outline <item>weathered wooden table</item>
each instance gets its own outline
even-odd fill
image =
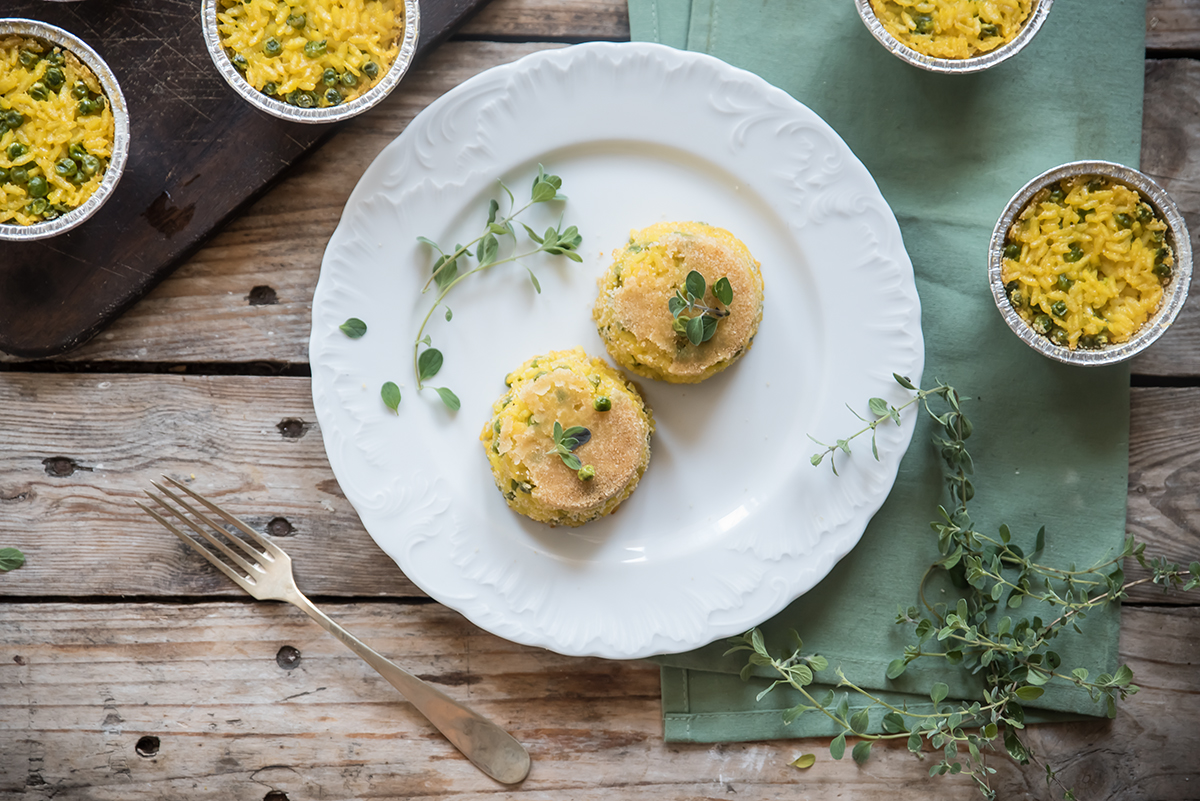
[[[825,749],[820,741],[682,747],[662,742],[657,668],[652,664],[566,658],[499,640],[424,597],[374,544],[341,493],[326,460],[310,399],[307,358],[310,304],[322,254],[350,191],[372,158],[428,103],[472,74],[536,50],[578,41],[629,37],[624,0],[496,0],[414,71],[383,106],[348,125],[118,322],[88,345],[51,362],[0,361],[0,546],[15,545],[29,555],[26,567],[0,576],[0,799],[244,799],[481,798],[505,791],[543,799],[763,799],[816,797],[963,798],[974,792],[961,778],[934,779],[901,747],[879,747],[866,767],[824,759],[804,773],[788,765],[797,754]],[[132,502],[161,473],[200,474],[230,490],[217,500],[285,541],[302,588],[352,631],[504,725],[530,747],[535,766],[525,784],[509,791],[478,773],[366,665],[291,607],[254,602],[145,519]],[[1197,595],[1176,596],[1141,587],[1124,609],[1120,650],[1143,690],[1122,705],[1115,720],[1037,727],[1031,740],[1083,798],[1200,799],[1200,607]],[[1200,429],[1192,415],[1200,403],[1200,289],[1176,325],[1134,368],[1128,530],[1171,559],[1200,556]],[[1200,223],[1200,1],[1151,0],[1148,15],[1143,168],[1163,183],[1185,210],[1194,235]],[[1040,772],[997,759],[1001,798],[1052,797]]]

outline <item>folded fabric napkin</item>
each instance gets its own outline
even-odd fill
[[[1128,367],[1073,368],[1040,357],[1010,333],[993,304],[985,273],[990,232],[1009,198],[1027,181],[1052,166],[1079,159],[1105,159],[1136,166],[1139,159],[1144,61],[1144,0],[1102,0],[1055,4],[1043,28],[1024,50],[1003,65],[972,75],[938,75],[906,65],[877,44],[846,0],[629,0],[632,37],[702,51],[759,74],[817,112],[838,132],[871,172],[899,221],[916,272],[926,350],[925,384],[944,379],[972,398],[965,410],[975,424],[969,446],[975,461],[977,494],[970,506],[977,529],[990,533],[1006,522],[1021,546],[1031,546],[1039,526],[1047,529],[1044,563],[1090,565],[1120,548],[1124,533],[1128,459]],[[981,686],[965,672],[940,660],[918,660],[896,681],[885,679],[886,665],[912,641],[911,629],[894,625],[897,608],[914,605],[920,576],[939,554],[928,524],[945,498],[940,461],[930,444],[930,421],[913,414],[904,425],[919,425],[894,487],[858,545],[819,586],[762,626],[769,644],[784,646],[789,628],[800,632],[807,652],[823,654],[832,668],[840,666],[850,680],[916,708],[927,705],[934,682],[949,684],[951,698],[977,698]],[[782,691],[755,702],[765,678],[739,679],[745,654],[723,657],[724,642],[694,652],[662,658],[665,735],[669,741],[712,741],[836,735],[829,721],[812,713],[785,727],[779,712],[798,701]],[[1065,667],[1115,670],[1119,608],[1089,614],[1079,634],[1055,642]],[[1053,681],[1030,707],[1029,720],[1104,712],[1083,691]],[[770,271],[782,266],[763,265],[770,315]],[[857,422],[847,413],[846,432]]]

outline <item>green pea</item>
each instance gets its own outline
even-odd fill
[[[1084,222],[1087,216],[1094,212],[1094,209],[1081,209],[1076,210],[1078,217],[1079,215],[1080,222]]]
[[[317,58],[326,53],[327,47],[327,43],[325,39],[318,41],[311,41],[305,44],[304,49],[304,54],[311,58]]]
[[[322,80],[325,85],[329,87],[334,87],[338,85],[340,81],[340,77],[335,69],[331,67],[324,70],[322,76]]]
[[[15,130],[25,123],[26,119],[23,114],[13,108],[3,113],[3,122],[11,130]]]
[[[64,157],[55,164],[55,171],[60,177],[69,178],[73,176],[77,173],[78,169],[76,162],[72,159],[68,157]]]
[[[277,94],[278,90],[277,84],[274,82],[268,82],[262,87],[262,92],[268,95],[273,95]]]
[[[982,38],[992,38],[1000,35],[999,25],[985,23],[981,25],[980,34]]]
[[[1170,279],[1173,273],[1172,266],[1160,262],[1155,264],[1153,268],[1153,273],[1161,279],[1166,280]]]
[[[231,60],[236,69],[244,71],[248,68],[248,63],[245,57],[240,53],[236,53],[232,55]]]
[[[1062,291],[1068,291],[1073,286],[1074,281],[1065,274],[1058,274],[1056,281],[1057,288]]]
[[[15,161],[28,153],[28,148],[25,144],[18,142],[13,142],[7,148],[6,153],[10,161]]]
[[[1024,307],[1026,304],[1026,299],[1024,294],[1019,290],[1014,290],[1008,294],[1011,305],[1018,309]]]
[[[590,481],[595,477],[596,473],[594,466],[590,465],[584,465],[581,469],[577,471],[577,477],[583,481]]]
[[[1105,182],[1103,178],[1097,177],[1093,177],[1086,185],[1086,189],[1090,192],[1098,191],[1104,188]]]
[[[1068,311],[1067,304],[1063,301],[1056,301],[1051,306],[1051,311],[1053,315],[1060,318],[1064,318]]]
[[[298,14],[292,14],[288,16],[286,21],[288,25],[294,29],[303,29],[306,24],[306,15],[302,13]]]
[[[317,104],[317,100],[316,95],[312,92],[301,90],[297,90],[289,95],[289,102],[301,108],[314,108]]]
[[[915,32],[922,34],[932,32],[934,27],[931,15],[923,14],[912,15],[915,26]]]
[[[90,178],[99,172],[102,166],[99,158],[90,154],[86,154],[80,161],[80,172],[84,176]]]
[[[361,70],[367,77],[373,79],[379,75],[379,68],[377,64],[371,60],[362,65]]]
[[[11,183],[18,185],[23,185],[27,183],[29,179],[29,168],[24,165],[11,167],[9,171],[9,176]]]
[[[274,37],[269,37],[264,44],[264,52],[267,56],[272,57],[279,55],[282,51],[282,45],[278,39]]]
[[[69,146],[68,153],[69,157],[75,160],[81,159],[88,154],[86,150],[80,143],[74,143]]]
[[[1149,206],[1145,204],[1141,204],[1138,208],[1137,213],[1137,220],[1144,223],[1153,219],[1154,215]]]
[[[1049,201],[1056,204],[1062,204],[1065,199],[1066,194],[1060,186],[1056,186],[1050,193],[1048,197]]]
[[[1061,346],[1067,346],[1069,342],[1069,338],[1064,329],[1056,326],[1050,331],[1049,338],[1055,344]]]
[[[90,93],[90,89],[85,82],[81,80],[77,80],[73,85],[71,91],[73,96],[77,99],[83,99],[88,97]]]
[[[611,410],[612,406],[611,399],[606,396],[600,396],[593,401],[593,407],[596,411],[605,412]]]
[[[1084,254],[1082,247],[1077,243],[1071,243],[1069,250],[1069,252],[1063,255],[1064,262],[1074,263],[1080,261]]]
[[[1013,242],[1009,242],[1005,247],[1003,252],[1004,258],[1012,260],[1019,260],[1021,253],[1021,246],[1017,243]]]
[[[94,114],[98,110],[90,99],[83,99],[78,102],[77,107],[77,112],[79,116],[88,116]]]
[[[1128,213],[1116,213],[1113,218],[1120,229],[1130,229],[1133,223],[1133,219]]]
[[[342,96],[338,90],[330,87],[326,92],[324,96],[327,103],[332,106],[340,104],[343,100]]]
[[[1159,249],[1156,253],[1155,258],[1155,263],[1158,264],[1163,262],[1166,257],[1169,253],[1168,249],[1164,247]]]
[[[1,186],[9,181],[9,170],[6,168],[0,167],[0,186]]]
[[[32,216],[38,216],[43,214],[48,209],[49,205],[47,201],[43,198],[37,198],[25,207],[25,212]]]
[[[41,58],[41,55],[32,51],[26,50],[21,50],[18,57],[19,63],[24,67],[31,70],[38,62]]]
[[[42,213],[43,220],[47,221],[51,221],[58,218],[62,214],[56,210],[52,206]]]
[[[1038,333],[1044,335],[1048,334],[1053,326],[1053,322],[1049,315],[1043,313],[1035,315],[1031,323],[1031,327]]]
[[[40,175],[30,178],[26,186],[26,191],[31,197],[38,198],[44,198],[49,192],[50,188],[46,179]]]
[[[1150,238],[1152,243],[1159,244],[1164,242],[1165,232],[1161,230],[1151,232]]]
[[[50,93],[44,83],[40,81],[36,82],[29,88],[28,93],[31,98],[38,101],[44,101],[48,99]]]
[[[65,76],[62,70],[57,67],[50,67],[44,72],[43,79],[46,85],[52,90],[56,91],[62,87],[65,82]]]
[[[359,83],[358,78],[351,71],[347,71],[341,75],[341,80],[342,84],[348,87],[354,87]]]
[[[51,64],[57,66],[61,66],[65,63],[65,59],[62,53],[58,51],[56,51],[44,57]]]

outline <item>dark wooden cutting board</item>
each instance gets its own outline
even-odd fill
[[[218,73],[203,43],[199,0],[94,0],[78,3],[52,3],[41,0],[3,0],[0,16],[38,19],[66,29],[90,44],[112,67],[126,97],[131,123],[131,143],[127,166],[114,194],[95,216],[76,229],[51,239],[26,243],[0,242],[0,352],[34,358],[56,355],[84,343],[164,278],[220,225],[272,183],[287,167],[330,135],[336,126],[288,123],[257,111],[239,98]],[[418,60],[488,0],[430,0],[422,1]]]

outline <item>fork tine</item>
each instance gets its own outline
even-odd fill
[[[236,572],[193,538],[183,532],[153,509],[141,503],[136,504],[140,507],[180,539],[202,555],[206,559],[240,587],[251,594],[255,594],[253,587],[249,580]]]
[[[176,509],[148,491],[144,491],[148,497],[183,523],[198,535],[218,549],[237,565],[250,574],[261,574],[265,571],[260,565],[248,561],[241,555],[233,551],[224,543],[200,527]],[[231,541],[239,541],[237,537],[233,537],[219,528],[210,520],[180,498],[152,481],[153,485],[213,529],[230,537]],[[243,550],[250,551],[244,543],[240,543]],[[263,557],[262,553],[256,556]]]
[[[165,474],[163,478],[199,502],[247,535],[256,543],[274,556],[278,557],[284,554],[283,550],[251,528],[242,521],[228,513],[217,505],[192,490],[180,482]]]

